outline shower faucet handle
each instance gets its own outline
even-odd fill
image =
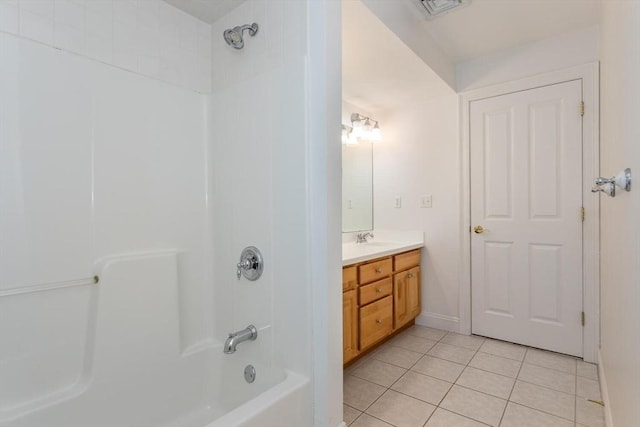
[[[241,254],[240,259],[236,266],[238,271],[236,272],[238,280],[244,275],[244,277],[251,281],[257,280],[262,274],[264,266],[262,255],[256,247],[251,246],[244,249]]]

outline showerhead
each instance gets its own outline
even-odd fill
[[[244,46],[243,34],[245,30],[248,30],[251,37],[255,36],[259,28],[257,23],[254,23],[250,25],[248,24],[234,27],[234,28],[225,30],[223,34],[224,38],[228,45],[236,49],[242,49]]]

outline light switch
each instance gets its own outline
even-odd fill
[[[400,196],[396,196],[394,200],[394,208],[401,208],[402,206],[402,198]]]
[[[432,195],[423,195],[421,198],[421,208],[432,208]]]

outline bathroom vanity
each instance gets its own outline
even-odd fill
[[[343,245],[343,364],[347,364],[355,358],[368,352],[405,327],[410,325],[421,311],[420,284],[420,266],[422,241],[416,239],[400,243],[389,243],[375,242],[360,244],[351,243]]]

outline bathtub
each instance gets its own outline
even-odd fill
[[[0,426],[5,427],[208,427],[259,427],[306,426],[311,422],[310,393],[310,380],[294,372],[252,363],[256,369],[255,383],[248,384],[244,378],[244,367],[250,362],[237,355],[224,355],[218,346],[183,359],[177,371],[160,374],[154,384],[136,379],[129,383],[114,381],[106,381],[97,378],[84,385],[78,384],[81,389],[41,404],[28,410],[9,418],[0,419]]]
[[[276,427],[291,426],[302,427],[310,424],[310,408],[306,408],[311,400],[309,379],[291,371],[267,367],[252,363],[256,371],[256,380],[249,384],[244,378],[244,368],[251,362],[234,355],[223,355],[215,366],[210,367],[209,372],[216,380],[207,384],[207,405],[196,412],[167,424],[166,427]]]
[[[31,292],[0,299],[3,327],[21,326],[18,344],[4,347],[5,351],[33,344],[40,353],[23,352],[14,357],[0,358],[0,427],[162,427],[305,426],[310,424],[311,414],[310,382],[308,378],[274,365],[271,336],[265,326],[256,342],[242,343],[235,354],[224,354],[221,342],[211,340],[187,351],[182,348],[178,299],[179,288],[177,254],[170,252],[112,258],[100,267],[100,283],[71,287],[43,292]],[[256,380],[250,384],[245,381],[244,370],[249,363],[256,368]],[[73,346],[62,340],[75,333],[79,345]],[[66,324],[55,323],[59,318],[70,319]],[[70,301],[78,307],[75,311],[68,308]],[[61,301],[65,303],[66,310],[60,310]]]

